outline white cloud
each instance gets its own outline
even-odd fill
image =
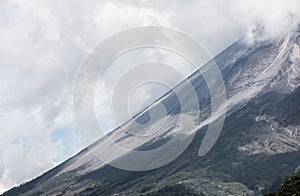
[[[65,0],[34,0],[30,1],[14,0],[0,1],[0,109],[0,182],[0,192],[34,177],[54,166],[53,159],[62,161],[72,153],[65,153],[68,149],[74,153],[80,149],[79,139],[67,139],[72,141],[68,145],[63,134],[56,134],[62,129],[70,127],[70,134],[75,132],[70,99],[71,101],[72,85],[76,71],[82,59],[94,45],[113,33],[132,27],[147,25],[163,25],[180,29],[192,35],[202,42],[211,54],[215,55],[245,33],[251,37],[258,23],[265,28],[265,37],[276,37],[297,26],[300,16],[300,0],[253,0],[249,1],[231,0],[226,1],[220,0],[178,1],[104,1],[92,0],[88,2]],[[148,87],[148,91],[140,91],[141,94],[154,94],[153,89]],[[190,72],[190,67],[176,67],[184,72]],[[110,113],[103,107],[103,116],[108,118]],[[174,57],[166,55],[163,57],[171,61]],[[115,73],[112,69],[112,79]],[[20,162],[25,167],[19,167]],[[53,141],[54,133],[57,138]],[[104,97],[108,100],[106,92]]]
[[[79,138],[75,138],[71,102],[71,90],[76,71],[82,59],[93,46],[111,33],[134,26],[152,24],[161,24],[160,20],[154,17],[160,13],[154,10],[139,9],[134,6],[128,6],[118,3],[91,1],[89,3],[69,1],[25,1],[13,0],[0,2],[0,86],[0,105],[1,109],[0,120],[1,138],[0,156],[1,162],[0,173],[1,189],[3,190],[33,178],[54,166],[53,160],[60,161],[80,150]],[[74,136],[72,142],[64,141],[69,138],[58,132],[65,127],[72,127],[71,132]],[[162,21],[168,21],[167,17],[163,17]],[[53,141],[54,134],[56,139]]]
[[[0,153],[1,160],[0,181],[2,182],[2,186],[7,187],[13,186],[40,174],[40,172],[53,166],[51,162],[51,157],[59,156],[59,152],[55,151],[55,144],[51,143],[49,139],[51,137],[49,128],[39,116],[34,111],[29,114],[26,114],[17,110],[13,110],[6,115],[0,118],[1,130],[1,136],[0,140],[1,144]]]

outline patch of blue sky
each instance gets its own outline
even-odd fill
[[[84,146],[77,131],[76,127],[73,123],[63,127],[56,128],[53,132],[51,138],[52,142],[57,144],[58,151],[62,151],[60,152],[65,156],[61,157],[57,157],[52,159],[52,161],[56,162],[60,162],[65,160],[62,160],[70,157],[74,155],[84,148]]]

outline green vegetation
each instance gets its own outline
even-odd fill
[[[198,193],[197,193],[192,190],[187,189],[185,186],[179,184],[175,184],[177,185],[166,186],[162,188],[155,192],[147,194],[147,196],[204,196],[204,194]]]
[[[300,174],[296,174],[286,179],[287,180],[283,183],[278,192],[272,193],[268,193],[264,195],[267,196],[300,196]]]
[[[244,185],[240,183],[236,182],[222,182],[216,178],[212,179],[205,169],[201,170],[195,170],[192,172],[184,171],[186,172],[179,172],[162,179],[157,182],[152,184],[148,183],[144,183],[148,185],[142,187],[138,187],[131,195],[150,196],[161,196],[159,195],[168,196],[183,196],[188,195],[195,196],[214,195],[218,196],[229,195],[254,195],[254,192],[250,190]],[[129,195],[127,192],[125,195]]]

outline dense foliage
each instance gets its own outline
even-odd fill
[[[265,196],[300,196],[300,174],[296,174],[286,179],[286,181],[282,185],[278,191],[279,192],[265,194]]]

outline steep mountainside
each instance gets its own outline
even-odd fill
[[[122,145],[141,150],[151,149],[163,144],[178,133],[178,129],[189,135],[196,130],[196,134],[190,146],[177,159],[165,166],[157,169],[139,172],[125,171],[106,165],[97,159],[86,149],[57,167],[30,182],[8,191],[5,195],[36,195],[40,194],[51,195],[77,194],[82,195],[165,195],[169,194],[188,195],[260,195],[266,192],[271,192],[279,186],[287,176],[291,174],[300,163],[300,65],[300,32],[292,32],[281,39],[268,41],[258,41],[250,45],[244,44],[243,40],[238,41],[218,55],[215,60],[221,71],[226,87],[228,109],[224,125],[220,136],[212,150],[202,157],[198,156],[198,151],[207,127],[207,120],[210,115],[210,98],[207,86],[199,70],[186,79],[191,82],[196,90],[202,112],[200,116],[193,116],[192,111],[183,114],[185,123],[180,127],[176,126],[180,110],[177,96],[171,91],[158,100],[152,107],[159,103],[165,104],[169,116],[158,119],[155,123],[144,130],[135,130],[146,132],[155,132],[152,136],[145,138],[140,138],[118,129],[109,134],[110,139]],[[109,152],[114,159],[127,157],[127,155],[111,152],[105,139],[101,139],[90,147],[100,153]],[[147,122],[149,117],[147,109],[140,114],[126,125],[130,129],[134,130],[131,124],[132,121]],[[156,132],[156,125],[161,120],[168,122],[160,132]],[[189,96],[189,90],[182,87],[185,81],[177,87],[182,95]],[[209,62],[203,69],[209,71]]]

